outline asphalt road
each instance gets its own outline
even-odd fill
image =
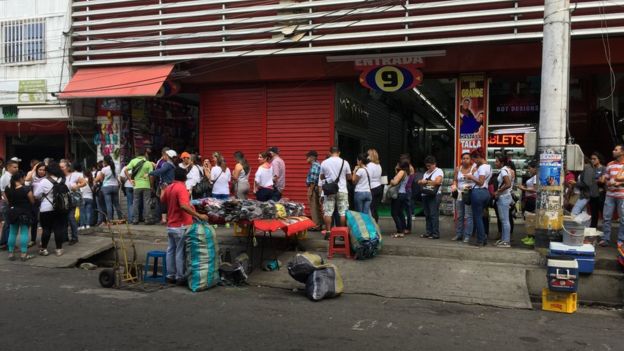
[[[3,350],[536,350],[624,350],[623,313],[616,311],[588,310],[572,315],[523,310],[502,309],[409,299],[390,299],[364,295],[346,295],[330,300],[311,302],[300,292],[259,287],[229,288],[218,287],[195,295],[184,288],[174,287],[147,293],[124,290],[102,289],[97,282],[97,271],[27,267],[19,264],[0,264],[0,334]]]

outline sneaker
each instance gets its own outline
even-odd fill
[[[81,226],[77,228],[79,229],[77,230],[83,230],[87,228],[85,226]]]
[[[511,247],[510,243],[504,241],[500,241],[496,243],[496,247],[503,248],[511,248]]]
[[[46,249],[40,249],[39,251],[39,255],[44,256],[48,256],[49,254],[48,250]]]
[[[463,240],[463,243],[469,243],[470,239],[469,237],[465,237]]]
[[[451,241],[461,241],[462,239],[462,237],[460,236],[456,236],[452,238]]]
[[[35,242],[33,241],[29,241],[28,246],[27,244],[28,248],[29,248],[35,245]]]
[[[527,241],[532,237],[529,236],[525,236],[525,237],[521,239],[521,242],[525,243]]]
[[[528,246],[534,246],[535,244],[535,239],[531,237],[525,241],[523,241],[524,244]]]
[[[84,228],[86,229],[90,229],[90,226],[88,225]]]
[[[69,241],[69,245],[72,246],[78,243],[78,240],[77,239],[73,239]]]
[[[56,249],[55,252],[56,256],[59,257],[63,255],[63,249]]]

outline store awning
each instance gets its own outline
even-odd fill
[[[59,95],[59,99],[92,98],[119,97],[151,97],[155,96],[173,69],[174,64],[162,64],[164,65],[142,66],[122,66],[99,68],[91,68],[79,69],[64,89]]]

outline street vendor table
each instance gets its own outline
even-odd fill
[[[284,233],[286,238],[294,237],[296,238],[298,233],[304,232],[317,225],[307,217],[301,216],[303,217],[288,217],[284,219],[257,219],[252,221],[248,235],[248,245],[251,269],[253,269],[253,241],[256,236],[260,236],[264,239],[268,237],[269,242],[274,254],[274,259],[277,263],[277,251],[273,242],[273,233],[280,230]],[[262,244],[260,260],[262,263],[264,251],[264,246]],[[260,233],[263,235],[256,235],[256,233]]]

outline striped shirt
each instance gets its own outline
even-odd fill
[[[607,166],[606,174],[607,192],[607,196],[620,199],[624,199],[624,182],[618,184],[615,179],[620,173],[624,173],[624,163],[620,163],[616,161],[611,161]]]

